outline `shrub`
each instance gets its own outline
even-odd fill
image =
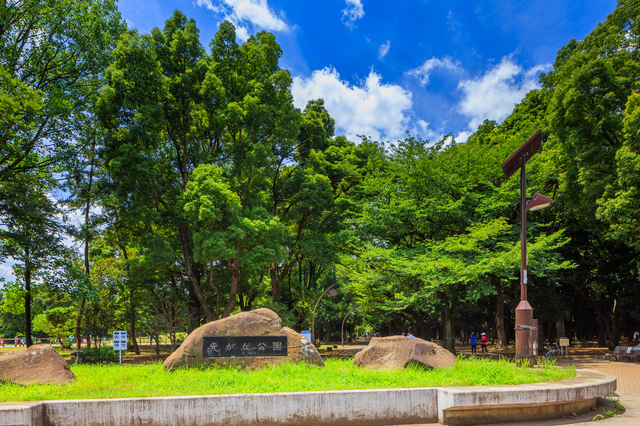
[[[118,361],[118,353],[112,349],[112,347],[103,346],[99,348],[95,347],[83,349],[83,363],[94,364],[113,363]]]

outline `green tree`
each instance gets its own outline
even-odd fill
[[[628,238],[611,238],[611,224],[615,235],[620,234],[616,227],[630,218],[625,191],[630,189],[627,162],[631,161],[625,143],[633,111],[625,111],[634,104],[630,97],[639,89],[637,78],[640,65],[636,43],[638,36],[638,4],[634,1],[620,1],[614,12],[581,41],[572,40],[559,51],[553,70],[542,77],[543,87],[549,94],[547,121],[550,132],[546,171],[549,181],[554,182],[557,193],[555,211],[559,212],[556,222],[566,230],[573,243],[565,248],[565,256],[578,265],[578,271],[563,276],[565,286],[582,298],[589,308],[596,312],[600,327],[599,342],[612,348],[616,346],[627,315],[639,301],[632,293],[637,281],[634,264],[638,254]]]
[[[617,178],[615,182],[608,185],[603,198],[599,200],[598,217],[611,225],[611,232],[614,237],[626,242],[636,248],[640,248],[640,238],[638,237],[640,228],[639,206],[640,172],[640,95],[634,94],[629,97],[626,105],[623,130],[624,136],[623,146],[616,153],[616,164]]]
[[[195,170],[184,194],[185,210],[198,231],[195,232],[194,239],[196,250],[196,259],[211,264],[221,262],[226,263],[231,273],[231,283],[228,303],[222,314],[223,318],[229,316],[235,306],[241,267],[246,275],[251,269],[264,270],[269,264],[280,261],[283,255],[282,246],[284,227],[278,220],[261,207],[243,209],[240,197],[231,191],[222,174],[221,169],[211,165],[201,165]],[[216,317],[219,315],[219,295],[218,301]]]
[[[69,337],[73,332],[75,326],[74,315],[76,308],[73,306],[69,306],[65,307],[58,307],[49,309],[45,312],[38,315],[34,318],[33,325],[34,330],[42,331],[48,335],[50,339],[56,338],[60,343],[63,348],[70,348],[71,344]]]
[[[61,241],[61,228],[55,215],[60,212],[50,197],[49,191],[54,187],[55,183],[52,177],[42,172],[22,173],[11,185],[7,185],[4,189],[11,190],[12,196],[4,202],[7,215],[3,220],[4,229],[0,229],[0,243],[2,258],[10,258],[15,261],[14,272],[20,280],[23,287],[26,342],[28,347],[32,345],[32,315],[31,311],[32,303],[32,286],[41,280],[52,277],[58,269],[58,262],[64,255],[66,251]]]
[[[11,181],[17,174],[53,165],[61,160],[73,158],[75,138],[82,129],[83,115],[90,104],[92,95],[98,88],[100,74],[108,62],[108,53],[123,26],[114,1],[108,0],[93,0],[78,2],[67,0],[26,1],[4,2],[0,9],[0,70],[2,83],[0,89],[1,102],[5,118],[20,115],[16,120],[4,122],[0,131],[0,182]]]
[[[265,224],[273,221],[264,214],[272,216],[264,202],[265,192],[269,187],[268,178],[281,160],[290,157],[298,130],[299,113],[293,106],[290,92],[291,78],[288,72],[279,68],[278,61],[282,53],[272,34],[260,33],[251,37],[241,46],[237,45],[234,26],[225,21],[211,43],[211,56],[207,55],[198,40],[199,34],[194,22],[176,11],[163,30],[154,29],[151,35],[140,35],[132,31],[122,37],[114,54],[115,61],[106,72],[107,85],[100,96],[99,115],[108,134],[101,155],[109,175],[107,187],[111,188],[110,208],[117,213],[119,224],[131,230],[136,244],[144,245],[163,233],[165,242],[179,250],[175,257],[183,264],[189,283],[188,289],[197,297],[200,309],[207,320],[216,319],[202,284],[214,267],[208,257],[195,257],[194,228],[182,207],[181,197],[186,190],[194,172],[200,164],[212,164],[222,167],[230,188],[239,198],[245,222],[255,215]],[[230,265],[231,283],[238,281],[240,256],[251,256],[251,246],[235,248],[236,257],[221,261]],[[233,283],[229,288],[227,306],[223,314],[228,315],[237,301]],[[256,257],[261,248],[256,247]]]

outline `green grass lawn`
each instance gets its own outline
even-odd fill
[[[141,365],[88,365],[72,366],[72,370],[77,377],[76,383],[65,385],[35,385],[23,386],[7,382],[0,384],[0,402],[60,399],[142,397],[254,393],[398,388],[514,384],[554,381],[568,379],[576,376],[575,368],[556,368],[552,365],[532,369],[516,367],[512,362],[477,359],[459,359],[454,368],[428,370],[414,367],[392,370],[377,370],[352,367],[352,360],[334,360],[328,359],[324,368],[305,364],[293,364],[289,363],[254,371],[237,368],[230,369],[213,367],[209,368],[183,369],[166,372],[160,363]]]

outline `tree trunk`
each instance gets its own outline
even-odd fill
[[[90,209],[92,197],[92,187],[95,163],[95,137],[92,142],[91,160],[87,196],[84,215],[84,230],[87,234],[84,235],[84,265],[85,271],[84,271],[88,278],[90,277],[89,248],[89,236],[88,229],[89,225]],[[83,295],[80,305],[78,313],[76,317],[75,332],[76,346],[76,350],[81,350],[81,336],[80,329],[83,312],[86,301],[86,295]],[[88,337],[88,344],[90,340]]]
[[[539,314],[537,319],[538,323],[538,354],[544,355],[546,352],[544,344],[545,340],[544,331],[544,325],[543,316]]]
[[[128,261],[128,254],[126,250],[126,246],[123,244],[119,244],[120,248],[122,252],[125,262],[125,268],[127,272],[128,284],[129,282],[130,299],[129,301],[130,305],[129,309],[130,331],[129,335],[131,339],[134,350],[136,355],[140,355],[140,352],[136,338],[135,331],[135,311],[134,296],[135,292],[131,279]]]
[[[558,339],[566,337],[565,324],[564,318],[561,318],[556,321],[556,329],[557,337]]]
[[[130,336],[134,350],[136,355],[140,355],[140,351],[136,337],[135,330],[136,317],[134,299],[134,292],[133,287],[130,291]]]
[[[181,246],[185,263],[185,268],[189,279],[193,287],[201,307],[208,321],[214,321],[215,319],[207,303],[200,286],[199,282],[194,273],[191,261],[191,255],[188,240],[188,231],[186,226],[178,226],[178,232],[181,244]]]
[[[216,319],[220,318],[220,293],[218,288],[214,285],[213,274],[213,260],[211,260],[210,265],[210,278],[209,282],[212,289],[215,291],[216,295]]]
[[[29,259],[29,251],[25,249],[25,275],[24,273],[25,281],[25,335],[26,347],[28,348],[33,345],[32,336],[31,309],[31,262],[27,259]]]
[[[598,322],[599,326],[598,341],[598,347],[607,347],[606,328],[604,318],[600,317]]]
[[[454,313],[450,305],[448,298],[446,296],[442,298],[444,305],[443,332],[443,348],[449,350],[452,354],[456,355],[455,342],[455,322]]]
[[[609,345],[609,350],[614,350],[617,345],[618,345],[620,338],[623,321],[624,313],[617,310],[614,313],[614,323],[611,332],[608,347]]]
[[[190,291],[189,296],[187,300],[188,318],[188,334],[189,334],[200,326],[200,317],[201,319],[200,311],[200,303],[197,297],[194,293]]]
[[[426,335],[422,338],[428,341],[431,341],[432,339],[432,333],[433,323],[431,319],[429,317],[426,322],[425,320],[425,325]]]
[[[159,332],[156,332],[155,335],[155,340],[156,342],[155,349],[156,354],[159,358],[160,354],[160,347],[159,336]]]
[[[231,271],[232,276],[228,302],[222,314],[222,318],[225,318],[229,316],[235,307],[237,302],[237,294],[239,278],[239,265],[240,261],[239,256],[241,252],[241,244],[237,243],[236,249],[237,251],[238,257],[232,261],[229,261],[229,268]]]
[[[418,316],[415,320],[417,327],[418,336],[416,337],[419,337],[425,340],[430,340],[430,334],[427,330],[426,322],[425,322],[423,318]]]
[[[273,302],[279,302],[280,298],[280,285],[281,281],[277,274],[277,267],[275,263],[272,263],[270,269],[270,274],[272,290],[272,298]]]
[[[275,302],[279,302],[281,297],[280,292],[280,288],[282,283],[284,279],[289,273],[293,266],[293,263],[286,263],[281,267],[276,266],[276,264],[272,262],[270,269],[270,274],[272,289],[272,300]]]
[[[496,308],[496,322],[497,340],[496,347],[501,348],[507,348],[507,341],[505,325],[505,313],[504,315],[505,307],[504,295],[500,279],[500,278],[496,276],[492,276],[492,281],[493,285],[496,290],[497,294],[496,301],[497,301]]]
[[[76,350],[80,350],[81,348],[81,338],[80,327],[83,311],[86,301],[86,297],[83,296],[83,297],[80,304],[77,316],[76,315],[75,335],[76,343],[75,341]]]

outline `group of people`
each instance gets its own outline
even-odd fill
[[[20,338],[17,336],[15,336],[14,341],[14,347],[25,347],[26,345],[26,340],[24,337]],[[1,339],[0,345],[1,344],[4,348],[4,339]]]
[[[472,332],[470,338],[470,343],[471,347],[472,355],[476,355],[477,353],[478,338],[474,332]],[[487,344],[488,346],[488,339],[485,332],[480,334],[481,353],[488,353]],[[405,337],[415,337],[410,330]],[[403,337],[406,334],[402,333]]]
[[[477,348],[478,340],[476,335],[472,331],[470,338],[470,342],[472,354],[473,355],[477,354]],[[488,340],[486,334],[487,333],[481,333],[480,337],[481,349],[481,353],[488,353],[487,346]]]

